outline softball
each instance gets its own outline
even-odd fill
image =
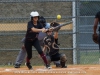
[[[61,15],[57,15],[57,19],[61,19]]]

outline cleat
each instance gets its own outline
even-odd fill
[[[51,66],[47,64],[46,67],[47,69],[51,69],[53,67],[49,67]]]
[[[22,64],[15,64],[14,67],[16,68],[20,68],[20,65]]]
[[[30,63],[26,63],[26,65],[30,71],[31,70],[33,69]]]
[[[64,67],[60,67],[63,68],[67,68],[67,66],[62,66]]]

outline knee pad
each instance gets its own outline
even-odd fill
[[[62,62],[66,62],[67,60],[67,58],[65,54],[61,54],[60,57],[60,61]]]

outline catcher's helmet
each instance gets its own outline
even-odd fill
[[[43,24],[43,28],[44,27],[46,26],[46,19],[42,16],[39,17],[39,22]]]
[[[60,25],[60,24],[56,22],[53,22],[49,25],[52,27],[56,27]],[[52,31],[58,32],[60,29],[60,27],[59,27],[56,29]]]

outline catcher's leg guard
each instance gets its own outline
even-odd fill
[[[67,60],[67,58],[65,54],[61,54],[60,59],[60,63],[62,68],[66,68],[68,66],[65,66],[65,64]]]

